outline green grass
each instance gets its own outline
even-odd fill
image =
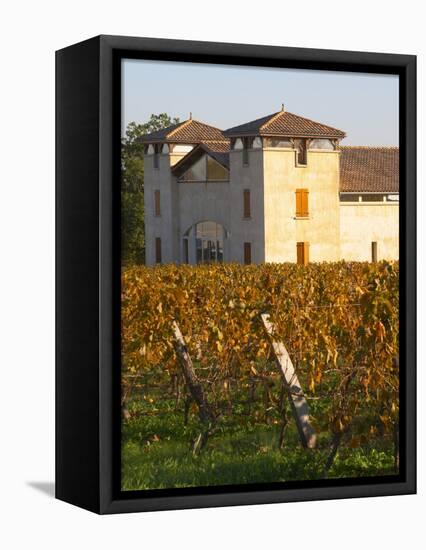
[[[329,452],[329,434],[319,434],[317,450],[304,450],[299,444],[292,420],[287,427],[284,448],[278,449],[279,425],[256,422],[250,417],[241,414],[223,418],[214,434],[210,437],[206,446],[197,457],[191,453],[191,441],[201,432],[196,416],[192,415],[187,427],[183,423],[183,412],[174,410],[171,402],[162,399],[161,410],[156,410],[156,406],[141,400],[130,405],[131,418],[123,422],[122,445],[122,490],[132,490],[255,483],[281,482],[292,480],[314,480],[323,477],[324,466]],[[340,448],[328,477],[347,477],[393,475],[393,450],[391,442],[386,439],[373,439],[365,446],[352,449],[345,446]]]

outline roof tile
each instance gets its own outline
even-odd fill
[[[237,136],[252,135],[286,137],[301,137],[344,138],[346,134],[342,131],[337,129],[285,111],[280,111],[267,116],[224,131],[224,135],[230,137]]]
[[[340,146],[340,192],[378,192],[399,193],[399,147],[362,147]]]
[[[189,119],[183,122],[157,131],[146,135],[141,138],[141,142],[148,143],[165,142],[194,144],[212,141],[228,143],[228,140],[220,129],[203,123],[193,119]]]

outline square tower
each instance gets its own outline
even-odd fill
[[[346,135],[342,131],[287,112],[283,108],[279,112],[225,131],[225,135],[231,139],[231,186],[236,195],[248,190],[253,201],[253,216],[244,227],[236,213],[233,233],[238,241],[245,239],[252,245],[254,262],[281,262],[336,261],[340,259],[339,157],[338,142]],[[238,242],[240,251],[245,248]]]

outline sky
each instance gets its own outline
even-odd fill
[[[129,122],[145,123],[153,114],[166,113],[173,117],[179,117],[181,121],[188,119],[191,111],[194,119],[225,129],[280,111],[283,102],[287,111],[335,127],[347,133],[342,145],[398,146],[398,76],[373,74],[292,69],[249,67],[188,63],[136,60],[123,60],[122,97],[122,133]]]

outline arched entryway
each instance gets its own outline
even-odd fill
[[[183,263],[199,264],[220,263],[224,261],[224,246],[227,235],[226,231],[222,225],[213,221],[202,221],[194,225],[186,231],[183,237]]]

